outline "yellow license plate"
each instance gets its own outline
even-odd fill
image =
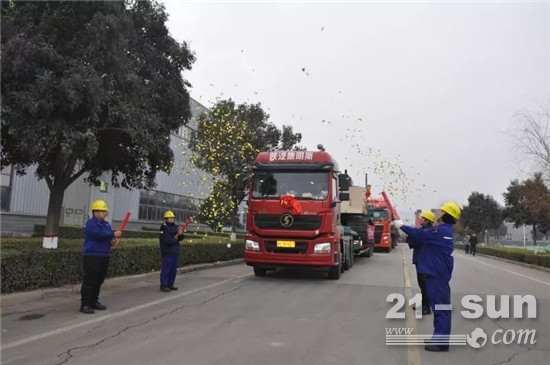
[[[277,247],[286,248],[294,248],[295,246],[295,241],[277,241]]]

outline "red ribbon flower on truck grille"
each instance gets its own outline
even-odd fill
[[[300,204],[293,196],[289,195],[284,195],[280,197],[280,203],[284,208],[291,209],[293,210],[293,214],[299,214],[303,211]]]

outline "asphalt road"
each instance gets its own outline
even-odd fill
[[[242,264],[184,274],[177,277],[178,292],[164,293],[159,291],[157,277],[103,291],[101,301],[109,306],[108,310],[89,315],[79,314],[79,294],[68,294],[22,305],[2,308],[2,364],[178,364],[193,365],[312,364],[374,364],[379,365],[410,364],[531,364],[550,364],[550,273],[486,258],[466,256],[463,252],[455,252],[455,272],[451,283],[453,302],[453,335],[465,335],[480,327],[490,337],[484,346],[476,349],[464,344],[453,346],[448,353],[430,353],[424,351],[423,346],[386,345],[386,328],[413,328],[414,335],[430,335],[432,330],[432,315],[417,320],[411,307],[406,308],[406,319],[385,319],[394,304],[386,301],[388,294],[398,293],[410,298],[418,292],[415,273],[410,261],[411,253],[407,246],[400,246],[391,253],[376,253],[372,258],[357,258],[354,266],[337,281],[328,280],[323,273],[279,271],[262,278],[254,277],[251,269]],[[491,319],[484,315],[479,319],[466,319],[461,316],[461,298],[468,294],[480,295],[485,301],[486,295],[533,295],[537,301],[537,319]],[[490,344],[492,334],[498,329],[509,330],[535,329],[535,344]]]

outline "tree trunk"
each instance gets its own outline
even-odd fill
[[[533,245],[536,246],[537,246],[537,235],[536,224],[533,224]]]
[[[64,189],[55,184],[50,192],[46,222],[43,241],[43,248],[52,248],[56,249],[58,240],[60,220],[64,196]]]

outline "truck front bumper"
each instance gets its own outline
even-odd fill
[[[256,251],[245,251],[244,258],[246,264],[250,266],[257,266],[257,265],[274,267],[293,266],[308,266],[306,267],[317,266],[322,267],[338,265],[340,258],[340,252],[334,252],[326,254],[302,254],[280,253],[276,253]]]

